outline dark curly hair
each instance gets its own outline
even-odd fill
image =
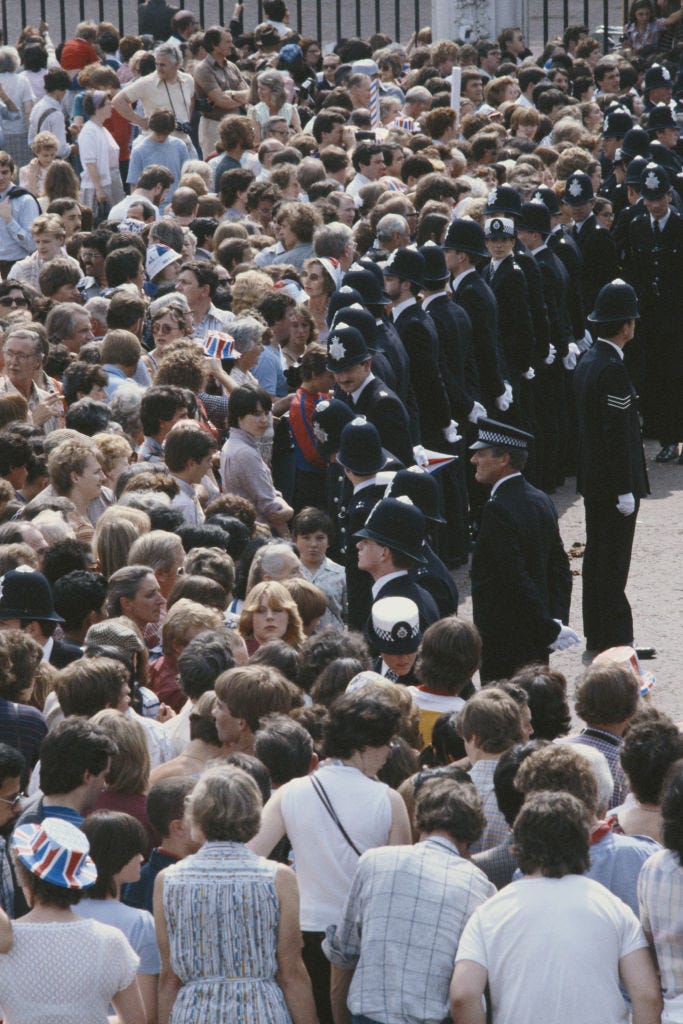
[[[327,757],[349,757],[355,752],[367,747],[377,747],[389,743],[399,730],[401,719],[400,710],[390,697],[374,689],[373,692],[345,693],[334,702],[330,709],[330,717],[324,730],[324,748]]]
[[[584,804],[577,798],[566,792],[537,791],[528,797],[515,821],[513,850],[516,855],[521,871],[527,875],[539,869],[544,877],[561,878],[569,874],[584,874],[589,868],[590,815]]]
[[[511,681],[520,687],[527,693],[534,738],[552,740],[569,732],[571,723],[571,714],[567,699],[567,683],[562,673],[551,669],[546,665],[527,665],[522,671],[513,677]]]
[[[628,778],[632,792],[640,803],[659,804],[666,774],[673,763],[683,756],[683,738],[673,720],[666,714],[653,707],[647,707],[638,712],[632,721],[624,739],[620,754],[621,764]]]
[[[677,761],[670,769],[664,782],[661,808],[663,824],[663,839],[664,845],[678,856],[679,864],[683,865],[683,758]]]
[[[302,663],[299,678],[299,685],[308,693],[320,674],[331,662],[339,658],[351,658],[360,662],[363,670],[371,669],[371,660],[369,650],[365,641],[361,634],[353,631],[344,633],[339,632],[335,627],[328,627],[306,639],[300,649]]]

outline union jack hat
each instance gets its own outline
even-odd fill
[[[93,885],[97,878],[97,869],[89,854],[90,847],[88,839],[79,828],[62,819],[47,817],[39,824],[29,824],[15,828],[11,842],[18,859],[33,874],[43,880],[59,887],[74,890],[84,889]]]
[[[230,334],[215,331],[208,334],[203,346],[205,355],[212,358],[218,358],[222,360],[228,360],[234,358],[235,353],[234,340]]]

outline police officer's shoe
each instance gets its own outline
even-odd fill
[[[655,461],[659,463],[664,463],[673,461],[678,458],[678,444],[672,443],[662,447],[660,451],[655,457]]]

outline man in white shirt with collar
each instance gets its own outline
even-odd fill
[[[206,261],[193,261],[184,262],[176,283],[176,290],[184,295],[188,303],[194,324],[194,338],[204,341],[209,333],[214,331],[223,332],[234,317],[230,311],[218,309],[212,302],[219,284],[219,277],[213,266]]]
[[[203,524],[205,517],[198,497],[196,488],[206,474],[210,473],[213,457],[216,450],[216,444],[212,436],[197,425],[185,425],[181,423],[170,431],[165,442],[164,455],[167,468],[179,486],[179,493],[172,501],[172,507],[178,508],[182,512],[186,526],[197,526]]]
[[[188,149],[188,158],[196,158],[196,152],[189,136],[189,130],[194,102],[194,80],[192,76],[180,70],[182,56],[179,48],[171,43],[163,43],[155,49],[156,69],[152,74],[136,79],[115,95],[112,102],[114,109],[129,122],[138,126],[146,133],[149,128],[149,118],[158,109],[169,109],[175,118],[176,126],[174,136],[184,142]],[[143,116],[138,115],[134,108],[138,100],[143,106]]]
[[[639,313],[636,293],[631,286],[618,279],[602,287],[588,320],[597,325],[600,335],[594,346],[581,359],[574,374],[579,433],[577,468],[577,488],[584,498],[586,521],[586,545],[583,567],[583,620],[588,650],[596,653],[614,646],[634,646],[632,612],[625,593],[639,503],[649,490],[635,390],[623,361],[623,348],[633,338]]]
[[[522,475],[534,437],[523,430],[483,417],[478,424],[478,440],[471,446],[477,482],[492,487],[490,499],[483,507],[471,566],[473,618],[482,638],[483,652],[480,673],[483,683],[510,677],[524,665],[534,662],[547,663],[550,650],[563,649],[579,642],[578,636],[564,624],[568,621],[572,582],[568,561],[559,531],[556,511],[550,497],[527,482]]]
[[[362,186],[376,181],[385,174],[386,168],[382,147],[369,141],[360,141],[352,153],[352,162],[356,174],[347,187],[346,192],[353,197],[357,206],[361,206],[360,190]]]

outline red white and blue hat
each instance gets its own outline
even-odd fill
[[[80,890],[92,886],[97,878],[97,869],[89,854],[90,847],[88,839],[81,830],[69,822],[62,819],[47,817],[39,824],[28,824],[16,828],[11,839],[13,849],[20,862],[33,874],[45,881],[62,888]]]
[[[235,345],[233,337],[226,333],[216,331],[212,331],[207,334],[203,347],[205,355],[212,358],[217,358],[221,360],[228,360],[236,358],[235,351]]]

